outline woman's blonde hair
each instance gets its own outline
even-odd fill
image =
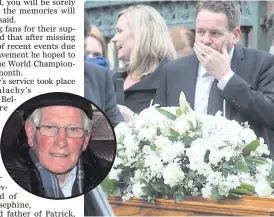
[[[149,6],[143,5],[133,5],[119,13],[119,17],[124,14],[128,19],[129,28],[132,32],[134,36],[134,47],[130,57],[130,61],[128,66],[129,74],[136,76],[135,79],[140,79],[143,77],[152,73],[164,59],[172,60],[176,58],[176,53],[171,39],[169,33],[167,26],[164,20],[160,14],[153,8]]]
[[[101,32],[100,31],[96,26],[92,25],[91,24],[91,29],[90,34],[89,36],[93,37],[98,40],[102,48],[103,52],[103,56],[107,58],[107,49],[105,40]]]

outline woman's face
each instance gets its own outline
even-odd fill
[[[91,36],[87,38],[86,43],[87,43],[86,50],[86,54],[88,57],[95,58],[99,56],[103,56],[103,49],[99,41],[95,38]]]
[[[132,32],[129,28],[128,19],[126,15],[121,15],[118,20],[116,28],[116,33],[112,40],[115,44],[116,47],[118,51],[118,59],[120,60],[129,61],[134,45],[134,37]]]

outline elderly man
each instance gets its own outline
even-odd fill
[[[91,138],[92,122],[92,109],[90,103],[85,99],[75,95],[64,93],[49,93],[34,98],[22,105],[19,109],[23,109],[26,117],[25,126],[26,140],[25,144],[18,144],[17,151],[19,157],[9,156],[5,157],[4,162],[7,170],[15,181],[22,187],[28,191],[36,195],[49,198],[64,198],[77,196],[88,192],[103,180],[111,168],[111,163],[94,155],[91,150],[87,148]]]
[[[235,120],[239,122],[248,122],[257,135],[263,137],[274,155],[274,148],[271,140],[267,134],[269,130],[274,130],[274,56],[266,52],[242,47],[238,44],[241,35],[240,24],[241,13],[239,4],[235,1],[201,1],[198,5],[196,13],[196,31],[194,49],[195,55],[191,55],[184,58],[178,59],[166,65],[163,71],[163,77],[156,96],[156,102],[163,106],[178,106],[179,96],[182,90],[185,94],[187,100],[193,109],[198,110],[204,113],[214,114],[219,110],[223,111],[224,115],[229,119]]]

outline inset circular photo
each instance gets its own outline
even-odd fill
[[[116,153],[116,141],[114,131],[112,126],[106,115],[92,102],[80,96],[68,93],[54,92],[37,96],[27,101],[17,108],[9,118],[4,127],[1,138],[1,154],[4,165],[7,171],[16,183],[29,192],[40,197],[52,199],[65,199],[79,196],[88,192],[97,186],[103,181],[110,171],[114,161]]]

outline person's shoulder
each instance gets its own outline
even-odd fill
[[[167,63],[166,66],[167,67],[180,67],[181,69],[182,65],[189,64],[190,62],[195,60],[195,55],[193,54],[189,55],[188,55],[174,60]]]
[[[84,70],[85,74],[89,74],[87,75],[92,76],[98,75],[97,76],[99,75],[102,76],[107,74],[107,69],[103,67],[88,61],[84,61]]]
[[[255,56],[256,58],[267,59],[273,59],[274,57],[274,55],[271,54],[265,51],[261,50],[259,50],[251,48],[242,47],[243,52],[245,56]]]

